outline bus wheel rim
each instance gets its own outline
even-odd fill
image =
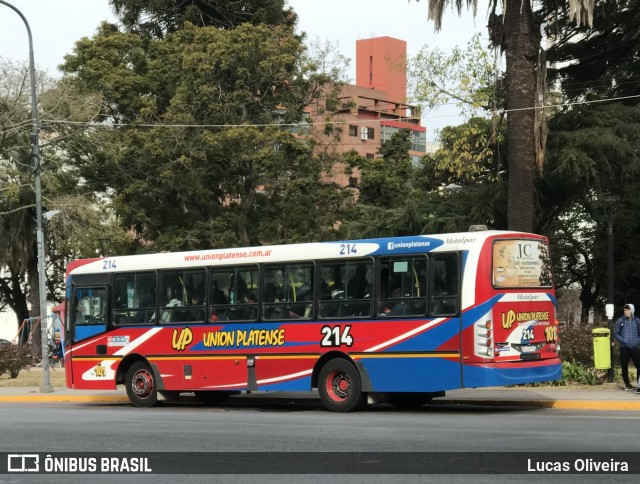
[[[351,396],[352,388],[352,384],[350,376],[343,372],[336,371],[327,378],[327,392],[333,401],[343,401]]]
[[[154,387],[153,381],[153,377],[149,371],[145,370],[140,370],[134,374],[132,381],[132,390],[138,397],[142,398],[146,398],[150,396],[153,391]]]

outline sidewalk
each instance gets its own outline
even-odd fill
[[[622,391],[618,384],[606,384],[597,386],[533,387],[504,388],[500,387],[454,390],[448,391],[446,397],[433,399],[432,405],[465,405],[538,407],[560,409],[609,411],[640,411],[640,395],[634,392]],[[54,385],[52,393],[41,393],[39,387],[0,387],[0,402],[17,402],[42,403],[59,402],[82,403],[129,403],[123,386],[114,391],[72,390]],[[279,392],[255,392],[250,394],[231,397],[230,401],[239,403],[260,405],[271,403],[320,401],[317,392],[307,393]],[[193,397],[185,395],[180,398],[185,401],[194,401]]]
[[[622,390],[622,384],[608,383],[603,385],[591,386],[526,387],[510,388],[490,388],[468,389],[449,391],[444,399],[435,399],[433,404],[466,404],[498,406],[520,406],[562,409],[609,411],[640,411],[640,394]]]

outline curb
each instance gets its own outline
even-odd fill
[[[0,403],[16,403],[18,402],[33,403],[112,403],[130,402],[129,401],[128,397],[119,395],[4,395],[0,397]]]
[[[516,407],[524,407],[545,408],[579,410],[610,411],[640,411],[640,402],[589,400],[584,401],[570,400],[536,400],[530,401],[508,400],[442,400],[438,401],[433,401],[430,405],[476,405],[481,406]]]

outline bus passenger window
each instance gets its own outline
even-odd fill
[[[434,316],[451,316],[457,314],[459,302],[458,288],[459,274],[459,258],[457,254],[452,253],[450,254],[438,254],[433,256],[431,280],[430,314]]]
[[[264,319],[271,320],[310,319],[313,314],[314,286],[314,265],[307,263],[301,264],[287,264],[266,266],[264,273],[264,295],[262,307]]]
[[[210,277],[211,281],[209,300],[209,309],[207,317],[209,321],[255,321],[258,317],[258,304],[257,299],[260,293],[259,270],[256,265],[249,266],[227,267],[212,269]]]
[[[347,289],[348,299],[363,299],[371,297],[370,292],[370,283],[367,277],[368,267],[364,264],[358,264],[356,269],[348,284]]]
[[[425,315],[427,298],[425,293],[427,274],[426,269],[427,265],[425,256],[404,256],[400,257],[384,258],[380,260],[380,286],[377,307],[378,317],[413,317]]]
[[[155,323],[157,285],[155,272],[142,272],[136,273],[120,274],[114,277],[113,290],[113,322],[117,325],[123,325]]]
[[[372,285],[373,261],[367,257],[359,260],[337,261],[328,261],[320,263],[320,270],[321,282],[319,308],[319,316],[326,319],[341,318],[361,318],[370,316],[372,309]],[[348,281],[346,287],[343,281]]]

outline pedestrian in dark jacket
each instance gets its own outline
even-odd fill
[[[614,338],[620,343],[620,362],[623,380],[624,380],[625,390],[635,391],[640,394],[640,386],[638,383],[632,386],[629,379],[628,367],[631,359],[636,369],[637,373],[640,373],[640,320],[635,315],[635,308],[633,304],[626,304],[624,307],[624,315],[617,320],[614,332]]]

